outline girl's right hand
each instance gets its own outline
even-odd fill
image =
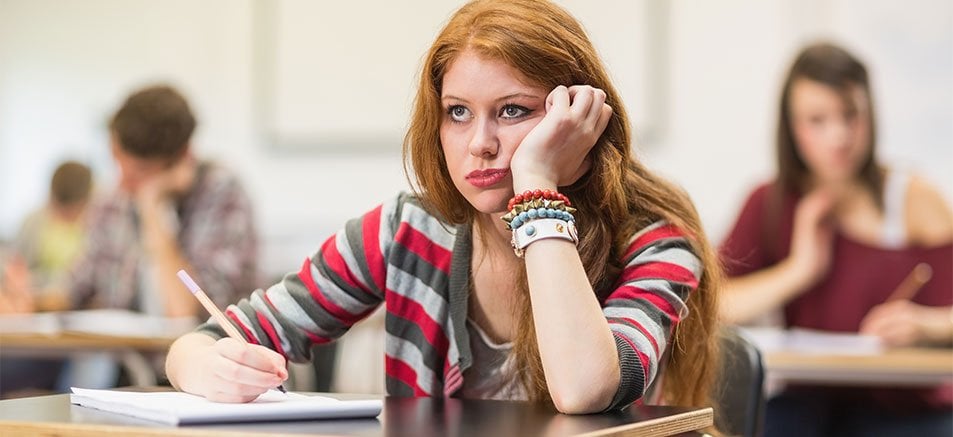
[[[834,229],[832,213],[835,205],[835,196],[827,189],[816,189],[802,198],[798,204],[795,211],[791,243],[791,249],[788,259],[789,263],[806,282],[805,287],[812,285],[824,275],[829,269],[831,264]]]
[[[261,394],[280,385],[288,376],[284,357],[272,350],[260,345],[246,344],[231,338],[223,338],[211,344],[206,344],[196,347],[190,357],[179,356],[177,381],[180,389],[187,392],[203,396],[212,401],[237,403],[248,402],[255,399]],[[171,360],[174,351],[169,351]]]

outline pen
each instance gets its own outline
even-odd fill
[[[244,337],[218,308],[214,304],[204,292],[184,270],[180,270],[176,273],[178,277],[198,300],[207,311],[225,331],[228,336],[246,344],[248,344]],[[288,393],[282,385],[278,385],[277,389],[284,393]]]
[[[891,294],[887,299],[887,302],[898,300],[911,300],[917,293],[932,277],[932,269],[929,264],[920,262],[913,269]]]

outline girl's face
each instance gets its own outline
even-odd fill
[[[857,175],[869,152],[870,144],[870,111],[868,97],[860,86],[851,85],[846,97],[836,89],[822,83],[807,79],[798,79],[793,83],[790,93],[790,111],[791,123],[798,154],[813,175],[815,182],[826,183],[848,182]]]
[[[464,51],[452,62],[444,75],[441,99],[444,112],[440,127],[440,138],[450,176],[456,188],[477,211],[484,213],[499,213],[505,211],[507,202],[513,195],[513,183],[510,171],[510,161],[515,151],[529,131],[539,123],[545,114],[545,100],[550,90],[530,84],[517,70],[502,62],[483,58],[471,51]]]

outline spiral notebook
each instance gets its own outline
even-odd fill
[[[382,399],[351,400],[340,400],[328,397],[279,392],[272,389],[250,403],[218,403],[209,401],[202,397],[182,392],[135,392],[74,388],[70,397],[71,404],[135,417],[147,420],[175,425],[212,423],[361,418],[372,418],[378,416],[382,409]]]

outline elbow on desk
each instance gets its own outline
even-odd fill
[[[587,384],[571,387],[553,387],[551,384],[549,388],[552,400],[557,411],[564,414],[588,414],[602,412],[608,407],[617,388],[618,387],[604,387],[590,380]]]

